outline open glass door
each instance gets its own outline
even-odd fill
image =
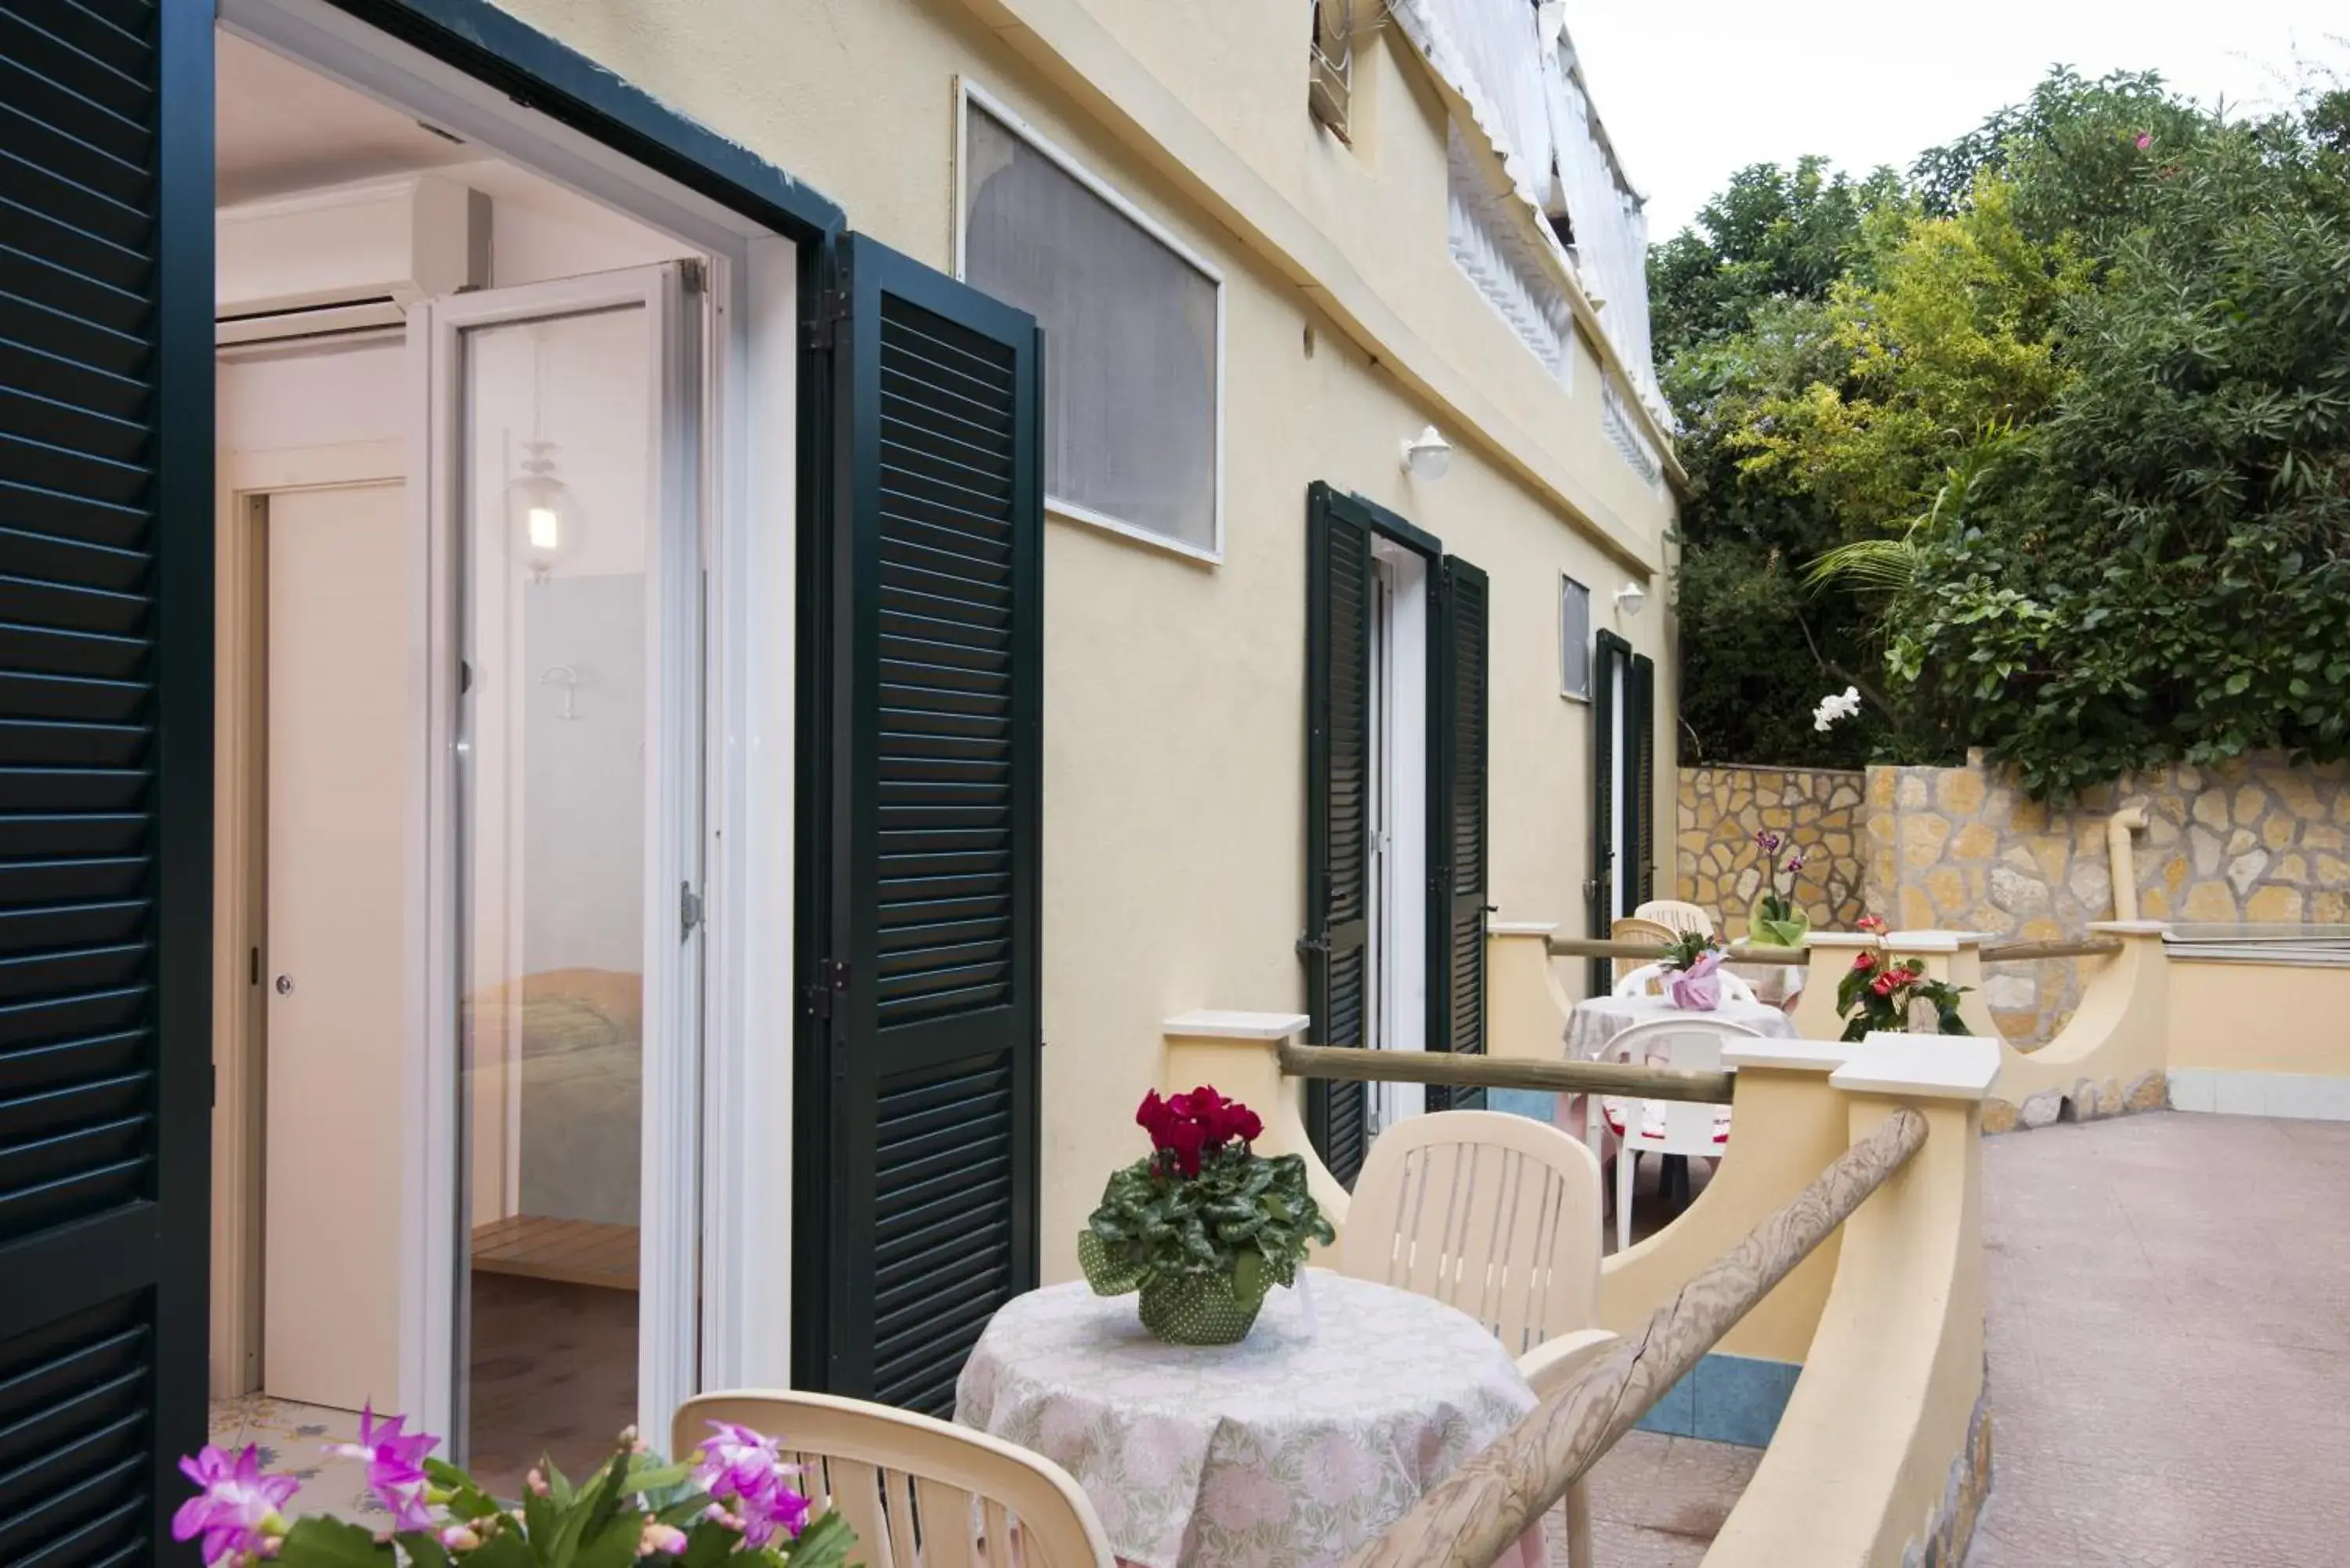
[[[696,331],[685,272],[675,265],[457,296],[431,307],[435,536],[455,698],[447,732],[455,763],[438,846],[447,858],[452,1005],[442,1009],[449,1096],[433,1107],[454,1135],[437,1143],[449,1184],[445,1234],[427,1249],[452,1261],[444,1303],[452,1437],[485,1484],[514,1490],[544,1452],[573,1475],[595,1465],[630,1422],[655,1429],[692,1386],[695,1365],[695,1190],[700,944],[698,932],[701,668]]]

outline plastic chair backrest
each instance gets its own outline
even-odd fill
[[[1634,918],[1664,925],[1677,932],[1700,931],[1711,936],[1718,929],[1710,913],[1703,908],[1689,902],[1675,900],[1652,900],[1640,904],[1634,912]]]
[[[1608,1042],[1610,1054],[1634,1064],[1659,1064],[1687,1072],[1720,1071],[1724,1041],[1759,1037],[1760,1032],[1746,1025],[1697,1012],[1636,1024]],[[1663,1101],[1663,1136],[1655,1137],[1641,1130],[1648,1117],[1643,1113],[1626,1116],[1625,1146],[1645,1152],[1709,1155],[1714,1152],[1715,1106],[1706,1103]]]
[[[1665,971],[1660,963],[1649,963],[1618,975],[1614,984],[1611,995],[1620,998],[1640,997],[1659,994],[1663,990]]]
[[[1597,1327],[1602,1204],[1599,1165],[1588,1148],[1555,1127],[1525,1116],[1482,1111],[1448,1111],[1405,1118],[1375,1139],[1357,1180],[1336,1259],[1341,1272],[1439,1299],[1483,1323],[1515,1357],[1563,1334]]]
[[[1670,945],[1681,933],[1670,927],[1653,920],[1627,917],[1618,919],[1611,924],[1609,938],[1611,941],[1653,943],[1660,947]],[[1629,973],[1653,961],[1632,958],[1618,958],[1614,961],[1613,975],[1618,983]]]
[[[850,1559],[872,1568],[1115,1568],[1113,1550],[1087,1495],[1066,1471],[1044,1457],[983,1433],[893,1407],[827,1395],[785,1391],[743,1390],[702,1394],[681,1405],[672,1422],[672,1453],[682,1459],[711,1434],[711,1421],[736,1422],[780,1439],[786,1459],[810,1467],[799,1483],[818,1504],[837,1507],[858,1537]]]

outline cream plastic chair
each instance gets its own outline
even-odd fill
[[[1677,1101],[1620,1100],[1594,1096],[1586,1101],[1586,1141],[1595,1156],[1605,1127],[1618,1137],[1615,1187],[1617,1251],[1629,1249],[1634,1175],[1639,1153],[1718,1158],[1725,1150],[1729,1132],[1727,1112],[1712,1105]],[[1720,1072],[1723,1042],[1759,1037],[1758,1030],[1729,1020],[1695,1012],[1639,1023],[1615,1036],[1607,1044],[1612,1057],[1640,1065],[1659,1059],[1676,1071]]]
[[[1086,1494],[1064,1469],[1039,1455],[980,1432],[889,1407],[826,1395],[783,1391],[743,1390],[702,1394],[681,1404],[672,1423],[672,1454],[683,1459],[710,1434],[712,1421],[736,1422],[781,1439],[787,1459],[811,1467],[801,1481],[819,1505],[836,1506],[858,1536],[850,1559],[869,1568],[1116,1568],[1111,1545]]]
[[[1612,1346],[1617,1336],[1597,1327],[1602,1219],[1600,1169],[1591,1152],[1557,1128],[1524,1116],[1483,1111],[1450,1111],[1405,1118],[1375,1139],[1357,1179],[1335,1262],[1346,1274],[1431,1296],[1471,1315],[1497,1334],[1539,1397],[1565,1386]],[[1579,1483],[1566,1497],[1569,1561],[1574,1568],[1591,1568],[1589,1515],[1586,1490]]]
[[[1682,933],[1671,927],[1654,920],[1628,917],[1617,919],[1610,927],[1609,940],[1613,941],[1653,943],[1660,947],[1669,946]],[[1619,987],[1626,976],[1644,967],[1642,961],[1630,958],[1618,958],[1613,961],[1613,975]]]
[[[1662,964],[1648,964],[1636,970],[1617,980],[1611,994],[1618,998],[1632,998],[1662,994],[1666,988],[1666,975]],[[1749,982],[1724,969],[1716,971],[1721,997],[1726,1000],[1747,1003],[1757,1003],[1757,998]]]
[[[1663,925],[1678,933],[1700,932],[1709,935],[1715,934],[1717,929],[1710,912],[1694,903],[1674,900],[1652,900],[1639,905],[1634,912],[1634,918]]]

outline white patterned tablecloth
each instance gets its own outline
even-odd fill
[[[956,1419],[1052,1458],[1083,1485],[1120,1560],[1148,1568],[1294,1568],[1342,1562],[1403,1516],[1429,1486],[1492,1441],[1534,1407],[1535,1398],[1496,1337],[1467,1315],[1431,1299],[1315,1269],[1295,1289],[1274,1289],[1249,1338],[1232,1347],[1193,1348],[1162,1345],[1140,1326],[1135,1296],[1099,1298],[1078,1282],[1018,1296],[995,1314],[960,1377]]]
[[[1748,1003],[1726,1000],[1715,1010],[1693,1014],[1677,1007],[1665,996],[1596,997],[1574,1003],[1564,1037],[1567,1058],[1575,1061],[1614,1060],[1614,1038],[1638,1023],[1691,1016],[1716,1018],[1748,1028],[1767,1038],[1795,1039],[1794,1022],[1780,1009],[1761,1002]]]

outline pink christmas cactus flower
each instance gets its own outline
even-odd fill
[[[180,1469],[199,1488],[198,1494],[182,1505],[173,1518],[172,1538],[182,1542],[203,1537],[202,1558],[207,1566],[246,1557],[270,1554],[286,1525],[280,1511],[300,1487],[295,1477],[262,1473],[257,1448],[248,1445],[233,1459],[215,1446],[206,1445],[196,1456],[181,1459]]]
[[[372,1415],[371,1404],[364,1407],[358,1442],[327,1445],[327,1451],[366,1463],[368,1487],[393,1517],[395,1531],[430,1531],[435,1524],[424,1504],[427,1479],[421,1461],[440,1441],[438,1437],[425,1433],[401,1434],[406,1417],[398,1414],[380,1422]]]
[[[796,1540],[811,1511],[810,1501],[789,1486],[786,1480],[805,1469],[781,1460],[779,1441],[736,1423],[711,1422],[716,1435],[699,1445],[691,1482],[718,1503],[730,1525],[739,1519],[746,1545],[760,1549],[782,1535]]]

